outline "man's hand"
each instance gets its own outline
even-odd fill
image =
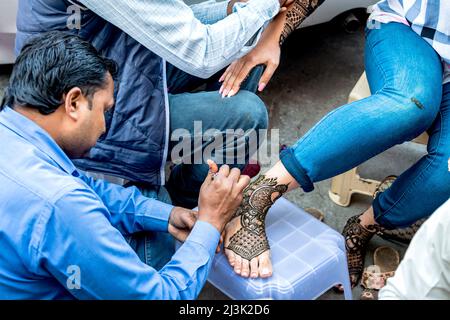
[[[286,16],[285,12],[278,15],[269,25],[262,35],[261,38],[255,48],[246,55],[232,63],[226,70],[219,80],[219,82],[223,82],[222,86],[219,91],[222,97],[230,97],[236,94],[240,89],[241,84],[244,82],[253,68],[258,65],[264,64],[266,68],[259,82],[258,91],[263,91],[269,81],[278,67],[280,59],[281,51],[279,40],[283,27]]]
[[[175,238],[180,241],[184,242],[189,234],[195,223],[197,219],[197,212],[183,208],[179,207],[174,207],[170,215],[169,220],[168,232]]]
[[[200,191],[199,206],[198,220],[207,222],[214,226],[221,233],[241,203],[243,198],[243,191],[250,181],[250,177],[240,174],[240,170],[235,168],[230,170],[229,165],[223,165],[217,172],[217,165],[209,161],[211,170],[202,186]]]
[[[198,212],[183,208],[179,207],[174,207],[170,215],[169,221],[168,232],[176,239],[182,242],[184,242],[189,235],[194,225],[197,220]],[[218,245],[216,251],[217,253],[220,252],[220,246],[223,241],[223,234],[222,234]]]

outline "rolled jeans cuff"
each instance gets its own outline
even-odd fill
[[[313,183],[295,156],[293,148],[288,148],[283,150],[280,155],[280,159],[282,163],[286,169],[294,178],[304,191],[305,192],[310,192],[314,190],[314,186]]]

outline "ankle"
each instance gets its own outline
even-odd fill
[[[362,216],[358,215],[350,218],[347,222],[344,228],[343,232],[346,242],[346,247],[348,252],[358,252],[364,249],[366,245],[374,235],[378,232],[379,228],[378,225],[362,225],[360,217]]]
[[[244,190],[244,198],[242,204],[238,209],[235,216],[241,216],[241,222],[243,226],[251,230],[259,233],[261,229],[264,230],[265,224],[265,218],[268,211],[275,201],[281,197],[288,189],[287,185],[278,183],[277,178],[268,178],[262,174]]]
[[[364,213],[359,216],[359,222],[361,226],[370,231],[379,229],[379,225],[376,221],[374,215],[373,209],[374,208],[370,207]]]

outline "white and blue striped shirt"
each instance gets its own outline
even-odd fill
[[[382,23],[397,22],[408,24],[412,29],[432,46],[442,59],[444,67],[444,83],[450,82],[450,0],[382,0],[373,6],[373,11],[368,22],[377,21]]]
[[[251,0],[247,2],[239,2],[234,5],[232,14],[227,17],[227,9],[228,1],[217,2],[212,0],[189,6],[181,0],[77,0],[104,19],[115,25],[144,46],[180,69],[190,74],[203,78],[209,77],[247,53],[256,45],[264,25],[279,13],[280,7],[279,0]]]

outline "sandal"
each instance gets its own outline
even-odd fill
[[[389,188],[391,187],[391,186],[397,178],[398,177],[394,175],[390,175],[390,176],[385,177],[376,188],[373,194],[373,199],[375,199],[378,195],[379,194],[385,191]]]
[[[312,216],[316,218],[318,220],[322,222],[324,221],[324,216],[323,212],[317,209],[313,208],[305,208],[304,211],[308,213]]]
[[[342,233],[345,239],[346,250],[351,286],[353,288],[355,287],[364,269],[364,262],[366,247],[367,244],[370,240],[379,230],[379,226],[377,225],[362,226],[360,223],[360,215],[357,215],[350,218],[347,222]]]
[[[415,222],[411,225],[405,228],[401,228],[390,230],[380,226],[380,230],[377,234],[382,238],[389,241],[395,241],[406,244],[409,244],[415,234],[421,226],[426,220],[425,218]],[[383,192],[389,188],[393,184],[397,177],[394,175],[390,175],[382,180],[380,184],[377,187],[373,195],[374,200],[378,195],[378,194]]]
[[[385,286],[387,279],[393,276],[400,262],[400,256],[397,250],[390,247],[383,246],[376,249],[374,253],[374,264],[366,268],[362,274],[361,285],[365,288],[360,297],[361,300],[378,300],[378,291]]]

